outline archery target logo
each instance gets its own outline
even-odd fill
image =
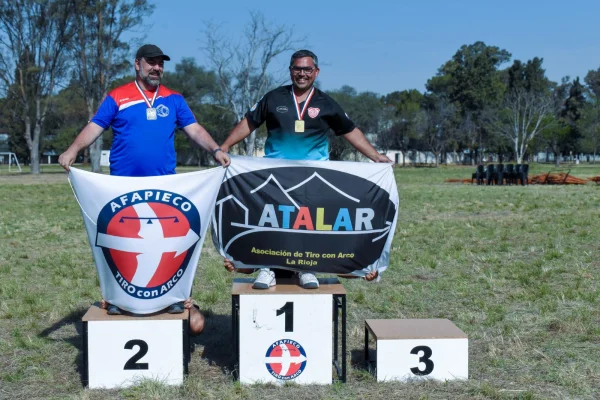
[[[200,238],[201,222],[199,212],[192,202],[183,196],[172,192],[150,189],[131,192],[115,198],[106,204],[100,212],[97,223],[96,246],[101,247],[106,261],[121,289],[133,297],[141,299],[155,299],[170,291],[177,283],[185,271]]]
[[[270,374],[277,379],[284,380],[288,380],[295,379],[305,370],[307,359],[305,351],[301,345],[295,341],[287,339],[283,339],[275,342],[269,346],[265,356],[265,364]]]

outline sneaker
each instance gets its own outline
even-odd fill
[[[268,288],[276,285],[275,273],[267,268],[261,268],[259,273],[257,277],[254,282],[253,287],[255,289],[268,289]]]
[[[298,276],[300,284],[303,288],[308,289],[315,289],[319,287],[319,283],[317,279],[314,274],[307,272],[298,272]]]
[[[177,302],[179,303],[175,303],[169,306],[167,312],[171,314],[179,314],[184,312],[184,303],[182,302]]]
[[[107,314],[110,315],[121,315],[122,313],[121,308],[120,310],[117,306],[110,304],[107,307]]]

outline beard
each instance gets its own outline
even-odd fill
[[[162,74],[153,76],[149,74],[145,76],[142,76],[143,81],[148,85],[152,87],[156,87],[160,84],[162,76]]]

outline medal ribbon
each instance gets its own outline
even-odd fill
[[[157,88],[154,93],[152,100],[153,101],[150,101],[138,84],[137,81],[134,81],[135,84],[139,92],[140,92],[144,99],[149,109],[153,107],[153,104],[157,96],[157,94],[159,90],[159,86],[157,86]]]
[[[300,112],[299,105],[293,89],[292,87],[292,93],[294,100],[294,102],[298,117],[298,120],[303,120],[303,117],[310,101],[314,93],[314,85],[306,99],[303,109]]]

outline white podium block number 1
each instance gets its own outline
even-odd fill
[[[240,382],[245,383],[293,381],[297,383],[332,383],[332,312],[333,302],[331,294],[259,294],[259,295],[240,295],[239,330],[240,356],[239,360]]]

